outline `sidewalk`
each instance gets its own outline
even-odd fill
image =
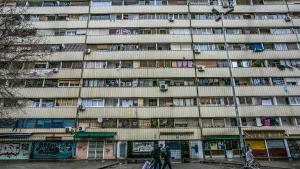
[[[292,161],[282,161],[278,160],[280,161],[257,161],[264,167],[276,168],[281,169],[299,169],[300,167],[300,163],[299,159],[297,162],[296,160]],[[243,165],[242,161],[238,158],[236,159],[229,160],[223,159],[211,159],[201,160],[200,163],[215,164],[222,164],[239,165]],[[196,162],[195,160],[194,162]]]

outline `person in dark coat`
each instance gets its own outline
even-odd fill
[[[159,148],[156,144],[154,147],[154,150],[152,152],[152,157],[154,161],[154,168],[152,169],[161,169],[162,165],[160,158],[161,151],[160,150],[160,146]]]
[[[162,151],[162,156],[164,160],[164,163],[162,169],[165,169],[167,165],[169,168],[170,169],[172,169],[171,162],[171,152],[168,146],[166,146],[165,149],[165,151]]]

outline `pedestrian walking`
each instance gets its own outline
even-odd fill
[[[162,165],[160,158],[161,153],[160,148],[160,146],[159,148],[156,144],[154,147],[154,150],[152,152],[152,157],[154,161],[154,165],[153,169],[161,169]]]
[[[169,168],[170,169],[172,169],[171,162],[171,152],[168,146],[166,146],[164,151],[161,152],[163,153],[161,153],[164,160],[164,163],[162,169],[165,169],[167,165]]]

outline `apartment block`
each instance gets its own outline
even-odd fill
[[[28,77],[13,83],[8,79],[1,80],[19,92],[17,101],[23,101],[26,106],[21,110],[11,109],[17,119],[10,123],[4,118],[0,120],[0,159],[8,160],[23,159],[109,159],[148,158],[155,144],[162,144],[170,147],[173,160],[224,158],[232,159],[241,155],[238,126],[246,144],[250,145],[256,158],[263,159],[299,159],[300,153],[300,0],[54,0],[12,0],[11,5],[27,9],[23,19],[32,23],[50,54],[47,59],[36,62],[24,61],[21,68],[27,73]],[[11,108],[15,100],[1,99],[1,106]]]

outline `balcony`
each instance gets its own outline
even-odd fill
[[[283,42],[297,42],[297,37],[295,34],[277,35],[262,35],[264,34],[257,35],[251,34],[249,35],[226,35],[227,41],[227,42],[232,43],[246,43],[244,42],[250,43],[267,42],[278,42],[276,43]]]
[[[97,128],[89,128],[85,130],[87,131],[85,132],[116,132],[117,134],[114,139],[117,140],[179,140],[177,139],[184,140],[199,139],[200,137],[200,132],[198,128],[192,128],[186,129],[188,128],[173,129],[169,128],[153,129],[148,129],[150,128],[145,129],[141,128],[137,129],[132,128],[124,129],[119,129],[111,128],[107,129]],[[163,135],[162,132],[164,133],[168,133],[167,135]]]
[[[115,6],[103,6],[91,7],[91,13],[94,14],[98,14],[117,13],[144,13],[146,10],[147,12],[148,13],[187,13],[188,11],[188,7],[185,5],[172,5],[148,6],[139,5],[121,6],[117,6],[113,5]]]
[[[300,26],[300,19],[293,19],[293,24],[298,27]]]
[[[191,118],[195,118],[199,117],[198,109],[195,105],[191,107],[130,107],[126,108],[120,107],[111,107],[97,108],[87,107],[85,112],[79,113],[79,118],[85,119],[86,118]]]
[[[210,118],[219,117],[234,117],[236,116],[235,111],[233,106],[209,106],[201,105],[200,108],[201,117],[204,118],[205,118],[212,117]]]
[[[180,77],[194,77],[195,73],[194,72],[194,68],[149,68],[141,69],[135,68],[137,69],[131,68],[124,68],[116,69],[118,68],[114,69],[84,69],[83,76],[83,78],[151,78]]]
[[[284,86],[237,86],[236,89],[236,95],[239,96],[289,96],[300,95],[300,86],[288,86],[288,89],[289,90],[285,91]]]
[[[72,44],[85,43],[85,36],[83,35],[79,36],[45,36],[43,39],[44,42],[45,40],[45,43],[50,44]]]
[[[300,10],[300,5],[298,4],[291,4],[289,5],[288,5],[290,13],[291,12],[299,12]]]
[[[84,28],[84,30],[87,26],[87,21],[41,21],[39,22],[32,22],[33,27],[34,27],[38,29],[69,29],[69,28],[73,29],[78,28]]]
[[[59,72],[52,75],[46,78],[80,78],[81,76],[81,69],[60,69]]]
[[[19,97],[30,98],[72,98],[76,97],[76,99],[79,95],[79,88],[20,88],[15,91],[17,92]]]
[[[0,133],[6,133],[13,134],[24,133],[22,134],[26,133],[30,134],[31,132],[31,134],[46,133],[56,134],[57,133],[66,133],[66,132],[65,128],[42,128],[26,129],[19,129],[19,127],[16,131],[12,131],[12,128],[0,128]]]
[[[103,43],[101,44],[120,43],[169,43],[173,42],[174,43],[179,42],[184,42],[188,43],[191,42],[191,38],[190,35],[177,35],[159,34],[155,34],[151,35],[112,35],[92,36],[88,36],[87,41],[87,43],[92,44],[96,44]]]
[[[284,4],[280,5],[236,5],[234,9],[234,12],[239,13],[264,13],[268,12],[279,13],[287,13],[288,11],[288,9],[286,5]]]
[[[89,7],[87,6],[57,6],[53,7],[29,7],[26,11],[26,13],[33,14],[52,14],[50,15],[57,14],[85,14],[89,12]]]
[[[285,131],[285,132],[288,136],[291,135],[299,135],[300,133],[299,127],[300,129],[300,127],[296,126],[266,126],[268,127],[264,126],[260,126],[262,127],[248,127],[250,128],[244,127],[243,130],[258,131],[273,131],[271,130],[276,131],[281,130]]]
[[[201,78],[202,77],[229,77],[229,68],[212,68],[208,67],[203,69],[205,70],[201,72],[197,71],[197,77]]]
[[[238,128],[234,127],[230,127],[228,128],[203,128],[202,130],[202,134],[203,136],[216,135],[236,135],[240,134],[238,132]]]
[[[221,22],[217,22],[214,20],[192,20],[191,23],[192,27],[222,27],[222,22],[220,21]]]
[[[273,77],[271,76],[277,77],[281,77],[295,76],[299,76],[300,72],[300,70],[296,68],[290,69],[281,70],[277,68],[269,67],[265,67],[263,68],[234,68],[232,69],[234,78],[235,77]]]
[[[278,27],[293,27],[293,23],[291,22],[287,22],[283,19],[265,20],[258,20],[254,19],[244,20],[229,20],[225,19],[224,22],[224,26],[227,27],[273,27],[271,28]]]
[[[299,135],[300,133],[299,127],[295,126],[289,126],[291,127],[283,126],[271,126],[263,127],[265,126],[260,127],[256,127],[252,126],[250,127],[242,127],[242,131],[248,130],[253,131],[272,131],[284,130],[286,134],[291,135]],[[238,135],[238,128],[234,127],[229,127],[231,128],[203,128],[203,134],[204,136],[209,135]]]
[[[240,116],[243,117],[256,117],[265,116],[270,117],[275,116],[273,117],[284,116],[292,116],[290,117],[300,116],[300,106],[287,105],[283,106],[279,105],[277,106],[273,105],[275,106],[239,106]]]
[[[193,35],[194,41],[196,43],[224,43],[224,37],[221,33],[220,35]]]
[[[14,118],[76,118],[76,114],[77,108],[75,107],[62,107],[44,108],[31,108],[25,107],[27,108],[21,108],[21,110],[11,110],[12,114]],[[13,115],[12,113],[14,113]]]
[[[150,27],[154,28],[161,27],[189,27],[189,20],[174,20],[174,22],[171,22],[166,19],[162,20],[95,20],[91,20],[89,23],[89,28],[99,28],[118,27],[146,27],[150,28]]]
[[[300,50],[279,51],[269,51],[267,50],[262,52],[244,51],[229,51],[229,55],[231,59],[300,59]]]
[[[192,60],[193,58],[193,54],[191,50],[187,51],[183,51],[177,50],[179,51],[171,50],[154,50],[152,51],[97,51],[93,52],[90,54],[85,56],[86,61],[87,60],[100,60],[98,59],[105,60],[120,60],[120,58],[123,60],[150,60],[148,59],[158,60],[163,58],[166,59],[176,59],[180,60],[184,58],[188,60]]]
[[[223,59],[221,60],[227,59],[226,51],[202,51],[200,52],[202,53],[198,54],[195,55],[196,59]]]
[[[217,86],[201,86],[199,87],[198,88],[200,98],[202,96],[232,96],[232,91],[231,87]]]
[[[55,52],[51,53],[52,54],[46,56],[48,61],[82,61],[83,57],[83,52]]]
[[[196,87],[192,86],[187,87],[183,86],[181,87],[168,87],[168,91],[160,91],[160,87],[118,87],[104,88],[106,87],[100,88],[82,88],[82,91],[81,96],[85,98],[102,97],[191,97],[196,96]]]

